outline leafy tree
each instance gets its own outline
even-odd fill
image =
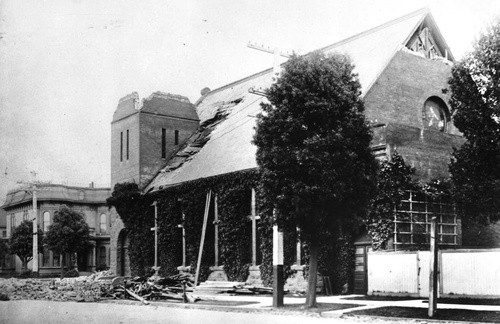
[[[318,257],[322,233],[333,231],[363,212],[367,206],[374,184],[376,163],[370,149],[371,133],[363,115],[364,105],[360,98],[360,84],[347,57],[339,55],[326,56],[318,51],[307,56],[294,56],[285,63],[283,73],[266,92],[270,104],[262,104],[263,113],[259,115],[254,142],[257,146],[257,162],[261,170],[261,191],[277,211],[277,223],[297,224],[301,229],[302,239],[308,243],[310,254],[308,288],[306,307],[315,307]]]
[[[469,221],[483,223],[500,218],[500,20],[497,20],[479,37],[474,46],[474,50],[461,61],[453,67],[449,82],[451,93],[450,103],[453,113],[454,123],[467,140],[459,149],[454,151],[450,169],[452,177],[454,195],[463,209],[464,229]]]
[[[8,246],[6,240],[4,240],[0,239],[0,263],[7,254],[8,248]]]
[[[10,253],[15,254],[19,257],[22,263],[22,269],[27,271],[27,266],[28,262],[32,260],[33,256],[33,222],[26,220],[14,229],[14,230],[11,236],[9,244]],[[43,247],[42,243],[43,237],[43,233],[39,227],[38,230],[38,252],[41,253],[43,252]]]
[[[402,156],[396,153],[392,156],[390,161],[384,161],[380,163],[380,167],[377,176],[377,181],[376,194],[371,203],[370,210],[365,221],[366,226],[368,233],[372,238],[374,249],[378,249],[386,244],[389,238],[393,235],[394,227],[393,221],[394,219],[394,209],[400,202],[404,196],[406,191],[415,185],[411,177],[415,173],[415,169],[406,164]]]
[[[71,257],[76,253],[85,251],[90,244],[90,240],[89,227],[82,214],[71,209],[67,205],[62,205],[55,213],[52,224],[50,225],[45,237],[44,242],[49,249],[64,256],[67,252]],[[63,261],[61,264],[61,278],[63,275]]]

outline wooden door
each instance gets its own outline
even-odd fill
[[[355,245],[355,259],[354,282],[354,294],[366,294],[368,286],[367,277],[367,253],[370,245],[366,245]]]

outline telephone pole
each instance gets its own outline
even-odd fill
[[[283,229],[278,225],[279,223],[276,218],[276,211],[273,209],[273,216],[275,223],[273,226],[273,307],[283,307],[284,303],[284,284],[283,261]],[[280,72],[280,57],[290,58],[291,54],[286,52],[282,52],[279,48],[275,47],[274,49],[261,45],[249,42],[247,47],[269,53],[274,54],[273,71],[273,75],[278,76]],[[248,92],[266,97],[265,90],[250,88]],[[256,252],[253,255],[253,260],[256,260]],[[255,217],[251,220],[255,223]],[[252,192],[253,196],[254,192]]]
[[[47,190],[44,188],[38,188],[37,186],[38,182],[36,180],[36,171],[31,172],[35,180],[29,183],[18,181],[19,184],[27,185],[28,189],[25,189],[25,192],[32,195],[32,208],[33,236],[33,240],[32,247],[33,245],[32,254],[32,273],[34,277],[38,277],[39,272],[38,247],[38,223],[37,192],[43,190]]]
[[[428,312],[428,316],[432,318],[436,315],[437,311],[438,284],[438,233],[437,229],[438,221],[436,216],[433,216],[431,222],[430,245],[430,262],[429,285],[429,291]]]

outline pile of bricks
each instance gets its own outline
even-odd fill
[[[0,279],[0,290],[6,298],[3,299],[18,300],[22,299],[39,300],[93,302],[101,299],[102,292],[108,290],[110,283],[98,279],[108,273],[105,272],[94,274],[88,277],[84,277],[59,279],[17,279],[13,278],[7,279]]]

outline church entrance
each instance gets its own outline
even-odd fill
[[[124,228],[120,233],[118,237],[117,261],[117,274],[121,276],[130,276],[130,262],[128,250],[129,244],[129,237],[127,232]]]

